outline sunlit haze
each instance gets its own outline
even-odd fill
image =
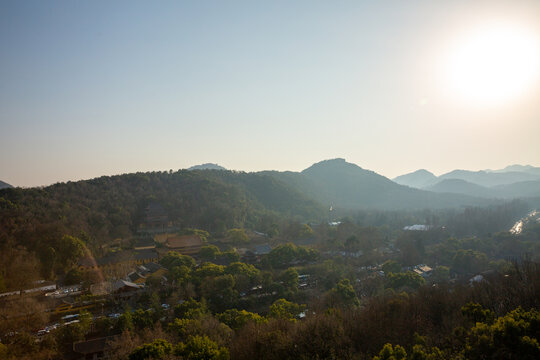
[[[470,30],[451,52],[448,58],[447,80],[457,95],[477,106],[499,105],[524,95],[538,80],[540,65],[540,39],[534,32],[521,28],[520,24],[490,24],[483,27]]]
[[[35,186],[129,172],[177,169],[210,162],[235,170],[301,170],[321,160],[339,157],[391,178],[424,167],[437,175],[457,168],[474,170],[502,168],[513,163],[540,166],[540,1],[531,1],[233,1],[76,1],[4,1],[0,5],[0,180],[16,186]]]

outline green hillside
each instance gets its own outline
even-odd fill
[[[99,243],[104,243],[111,239],[133,235],[144,221],[145,209],[149,203],[156,203],[162,206],[174,228],[200,228],[216,233],[221,233],[231,228],[244,227],[265,230],[259,226],[262,215],[283,216],[295,215],[309,220],[320,218],[321,206],[284,185],[275,179],[264,175],[228,172],[224,171],[183,171],[169,172],[135,173],[75,182],[61,183],[42,188],[20,189],[4,189],[0,191],[0,227],[10,236],[14,236],[31,249],[48,237],[53,238],[65,233],[77,234],[83,231]],[[43,228],[38,234],[35,228]]]
[[[300,173],[287,172],[283,173],[275,172],[268,172],[269,175],[273,176],[292,187],[316,200],[324,205],[352,209],[379,209],[390,210],[436,208],[448,208],[464,206],[485,205],[492,201],[471,196],[454,194],[441,194],[415,189],[395,183],[389,179],[376,173],[347,162],[343,159],[334,159],[320,162],[311,166]]]

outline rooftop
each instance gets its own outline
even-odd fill
[[[85,355],[103,352],[108,348],[108,343],[116,338],[116,336],[110,336],[108,337],[104,337],[86,341],[77,342],[73,344],[73,351],[77,353]]]
[[[270,245],[268,244],[261,244],[263,245],[258,245],[254,247],[254,251],[253,252],[258,255],[264,255],[270,253],[270,252],[272,249]]]
[[[112,284],[112,291],[115,292],[116,292],[122,289],[127,289],[136,290],[140,289],[140,286],[136,284],[129,281],[121,280],[117,280],[113,283]]]
[[[183,235],[179,236],[169,237],[166,242],[166,245],[171,248],[180,248],[195,247],[199,247],[203,245],[202,239],[197,235]]]
[[[136,239],[134,247],[136,248],[155,247],[155,243],[153,238],[149,237],[143,237],[145,238],[140,238]]]
[[[153,262],[151,262],[144,265],[144,266],[150,273],[154,273],[162,269],[164,269],[160,264]]]
[[[157,252],[153,249],[144,249],[142,250],[137,250],[133,251],[131,250],[114,252],[96,260],[96,261],[99,266],[115,264],[124,262],[132,260],[141,261],[149,260],[153,260],[158,258]]]

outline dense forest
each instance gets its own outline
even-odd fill
[[[226,181],[212,175],[213,171],[181,171],[173,173],[164,172],[142,173],[98,178],[93,180],[56,184],[48,187],[27,189],[16,188],[0,190],[0,245],[21,245],[38,256],[43,263],[50,257],[50,247],[59,250],[58,241],[66,234],[82,238],[92,252],[99,252],[99,247],[116,238],[129,237],[137,231],[137,227],[144,221],[144,211],[149,202],[157,202],[164,207],[175,228],[201,228],[218,235],[224,234],[227,229],[243,227],[269,232],[279,218],[287,217],[305,219],[321,219],[323,212],[320,205],[287,188],[268,176],[240,173],[230,173],[235,181]]]
[[[299,222],[321,223],[341,218],[348,218],[361,225],[381,227],[386,236],[408,224],[423,223],[433,226],[445,226],[448,234],[453,236],[482,235],[510,228],[514,221],[528,212],[532,204],[521,201],[514,201],[486,207],[468,207],[464,209],[432,210],[353,210],[336,207],[330,212],[321,204],[275,177],[264,174],[212,170],[200,171],[164,172],[142,173],[97,178],[92,180],[54,184],[48,187],[27,189],[11,188],[0,190],[0,246],[11,248],[20,246],[36,256],[41,263],[49,266],[42,272],[48,277],[51,273],[51,253],[62,252],[60,241],[65,234],[80,238],[92,253],[101,255],[102,246],[117,238],[127,238],[136,233],[139,225],[144,222],[145,208],[150,203],[157,202],[163,206],[175,229],[194,228],[204,229],[217,237],[223,236],[229,228],[243,228],[255,230],[263,233],[273,233],[279,228],[287,228],[290,223]],[[287,241],[294,238],[285,236]]]

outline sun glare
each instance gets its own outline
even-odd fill
[[[504,25],[494,25],[472,31],[461,39],[452,50],[446,65],[447,84],[452,92],[459,97],[476,105],[494,105],[513,100],[525,94],[538,79],[540,62],[539,39],[534,37],[533,33],[517,26]]]

